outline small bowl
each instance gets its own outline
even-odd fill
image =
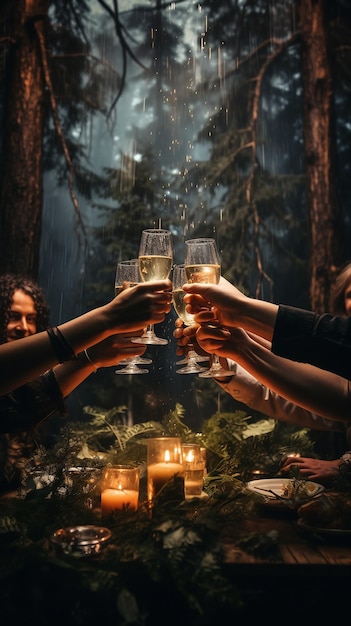
[[[61,549],[64,554],[76,554],[86,556],[94,555],[99,553],[112,536],[112,532],[108,528],[92,525],[87,525],[83,526],[73,526],[59,529],[52,534],[51,539],[52,542]]]

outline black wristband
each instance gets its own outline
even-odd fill
[[[47,332],[56,355],[58,360],[61,364],[67,361],[74,360],[77,358],[75,353],[73,349],[67,341],[61,332],[57,327],[54,327],[47,329]]]

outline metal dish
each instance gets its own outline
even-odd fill
[[[111,531],[107,528],[93,525],[87,525],[83,526],[75,526],[62,528],[54,532],[51,537],[51,541],[61,549],[64,553],[64,554],[89,556],[93,554],[98,554],[112,535]]]

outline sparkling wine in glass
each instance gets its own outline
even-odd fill
[[[115,281],[115,297],[124,289],[135,285],[141,282],[139,267],[139,259],[131,259],[117,262]],[[151,359],[147,359],[137,355],[137,356],[120,361],[119,365],[125,365],[122,368],[115,371],[116,374],[146,374],[150,371],[137,365],[153,363]]]
[[[190,314],[186,311],[186,306],[184,302],[184,297],[185,293],[182,288],[182,285],[187,282],[187,278],[184,264],[180,264],[173,267],[173,306],[178,316],[186,326],[192,326],[194,323],[194,316]],[[176,364],[184,364],[184,367],[177,369],[177,374],[190,374],[202,372],[206,370],[198,364],[198,360],[203,358],[195,352],[193,344],[189,343],[186,358]],[[207,357],[203,357],[207,360]]]
[[[216,284],[220,281],[221,267],[216,243],[213,238],[196,238],[185,241],[185,266],[187,281],[194,284],[195,282],[204,283]],[[220,377],[233,376],[233,371],[222,368],[218,355],[213,354],[210,369],[199,373],[199,377],[213,378]]]
[[[171,231],[164,229],[146,229],[142,231],[139,249],[139,268],[142,282],[157,280],[163,280],[168,278],[172,269],[173,257],[173,253],[172,236]],[[141,343],[156,345],[167,345],[169,340],[158,337],[155,333],[153,323],[144,330],[143,335],[135,340]]]

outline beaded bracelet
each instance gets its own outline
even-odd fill
[[[52,327],[46,330],[49,337],[53,348],[56,355],[58,359],[59,363],[63,363],[67,361],[74,360],[77,358],[75,352],[61,332],[58,327]]]

